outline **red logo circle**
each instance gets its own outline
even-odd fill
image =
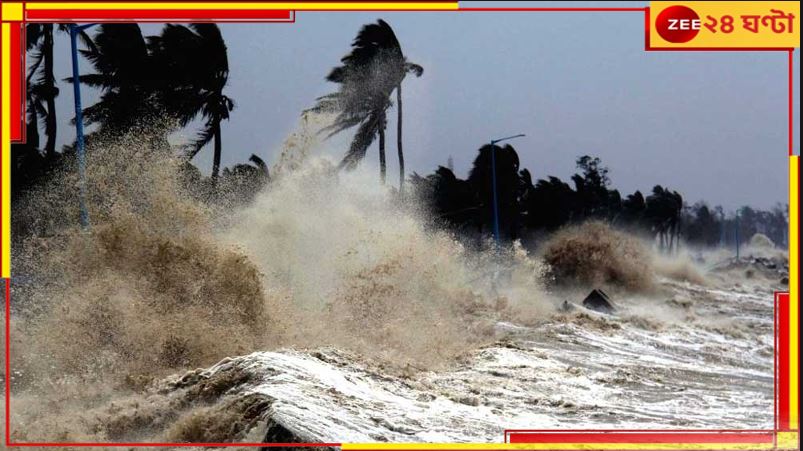
[[[695,37],[699,32],[700,26],[700,21],[699,17],[695,11],[685,6],[675,5],[666,8],[659,13],[655,21],[656,30],[661,37],[665,40],[674,43],[684,43],[689,41]]]

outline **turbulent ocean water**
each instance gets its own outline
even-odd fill
[[[606,286],[618,309],[611,316],[587,309],[580,304],[592,286],[554,286],[540,252],[515,245],[500,251],[468,249],[457,237],[431,226],[416,210],[399,204],[368,168],[349,174],[338,173],[328,158],[307,155],[313,140],[294,137],[271,185],[243,207],[218,208],[201,203],[176,182],[180,161],[143,159],[138,138],[94,150],[89,186],[93,226],[82,232],[66,220],[75,203],[73,174],[61,174],[22,206],[43,213],[46,232],[18,244],[17,270],[31,275],[12,292],[11,425],[15,440],[111,441],[245,441],[366,442],[373,441],[502,442],[504,428],[772,428],[773,414],[773,291],[781,289],[786,256],[773,248],[747,249],[740,261],[723,251],[661,256],[640,240],[598,225],[590,229],[613,250],[596,266],[635,273],[627,286]],[[558,255],[584,251],[570,247]]]
[[[623,304],[621,315],[609,316],[582,310],[559,315],[530,327],[508,322],[496,323],[497,333],[505,338],[461,356],[459,361],[440,370],[400,374],[358,354],[329,347],[315,350],[259,352],[224,360],[210,368],[163,380],[152,404],[162,406],[174,405],[179,400],[193,406],[209,387],[224,387],[204,402],[208,424],[238,401],[249,399],[243,413],[257,405],[259,419],[227,439],[328,442],[501,442],[504,429],[526,428],[561,429],[594,428],[669,429],[771,429],[773,418],[772,292],[768,290],[748,289],[731,292],[684,283],[666,282],[675,295],[670,301],[647,306]],[[177,438],[225,438],[214,435],[183,436],[178,432]],[[176,434],[174,423],[164,428]]]

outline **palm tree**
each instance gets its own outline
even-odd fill
[[[397,149],[399,165],[399,190],[402,195],[404,191],[405,170],[404,165],[402,130],[403,113],[402,112],[402,83],[407,73],[413,73],[416,77],[420,77],[423,73],[423,67],[417,64],[408,61],[401,51],[401,47],[393,31],[388,24],[381,20],[378,22],[385,28],[385,32],[395,43],[396,55],[394,71],[398,78],[396,86],[397,102]]]
[[[55,99],[59,93],[54,74],[54,59],[53,55],[54,41],[54,23],[34,23],[26,25],[26,50],[32,53],[32,62],[26,79],[27,85],[27,100],[32,109],[35,119],[34,123],[41,119],[45,131],[46,141],[44,149],[46,157],[51,160],[55,157],[56,151],[57,119],[55,104]],[[85,32],[81,31],[79,35],[88,47],[92,47],[92,41]],[[67,32],[69,24],[55,24],[58,31]],[[36,133],[38,139],[38,128],[32,127]]]
[[[159,36],[149,38],[149,44],[156,64],[166,73],[170,74],[170,82],[161,93],[162,104],[179,120],[179,125],[183,127],[200,115],[205,121],[203,128],[195,140],[188,146],[188,155],[191,159],[208,143],[214,139],[214,149],[212,179],[216,181],[219,176],[222,151],[221,121],[229,119],[229,114],[234,108],[233,100],[222,93],[228,81],[229,70],[226,46],[218,26],[214,24],[199,24],[185,26],[168,24]]]
[[[334,123],[325,129],[329,133],[328,137],[355,126],[359,126],[348,151],[341,162],[340,167],[352,168],[364,158],[368,147],[378,136],[379,140],[380,178],[384,184],[386,176],[385,143],[385,130],[387,122],[387,109],[391,106],[390,97],[395,88],[397,92],[398,114],[397,142],[400,167],[400,190],[404,181],[404,167],[401,132],[402,128],[401,95],[401,84],[406,74],[411,72],[419,76],[423,73],[423,67],[406,61],[397,38],[391,27],[380,18],[377,23],[364,25],[352,43],[352,51],[341,59],[342,65],[334,68],[327,77],[328,81],[341,84],[337,92],[318,98],[316,106],[311,111],[337,113]]]
[[[33,54],[33,62],[27,76],[29,91],[28,101],[32,103],[32,107],[36,117],[44,123],[45,135],[47,139],[44,150],[47,157],[52,158],[55,154],[55,142],[57,127],[55,105],[55,99],[59,92],[55,84],[55,79],[53,71],[53,24],[28,24],[26,28],[27,51],[35,50]]]
[[[675,238],[678,237],[680,225],[680,218],[683,207],[683,200],[681,195],[676,191],[672,191],[660,185],[656,185],[653,189],[652,194],[646,198],[645,216],[651,225],[654,232],[658,235],[661,250],[666,250],[671,253],[675,244]]]
[[[167,81],[167,75],[155,68],[149,53],[147,43],[137,24],[102,24],[94,38],[94,46],[80,51],[93,66],[95,73],[79,75],[79,82],[101,90],[100,101],[82,110],[86,124],[100,124],[99,132],[128,130],[141,118],[158,117],[161,111],[156,95],[159,87]],[[72,82],[72,77],[66,80]]]
[[[480,148],[471,168],[467,181],[475,194],[475,201],[480,207],[477,218],[478,231],[482,233],[484,226],[492,226],[496,213],[502,228],[502,235],[515,239],[520,221],[520,200],[525,187],[521,180],[519,172],[520,162],[518,154],[510,144],[503,146],[487,144]],[[495,167],[496,196],[494,192],[492,180],[494,180],[493,167]],[[492,151],[496,163],[492,165]],[[493,207],[496,203],[496,212]]]
[[[81,52],[92,64],[97,73],[80,75],[80,82],[102,89],[101,100],[83,111],[87,124],[99,123],[102,130],[124,130],[136,125],[136,121],[160,118],[166,116],[177,121],[179,126],[186,126],[200,114],[206,121],[196,140],[189,145],[188,155],[191,159],[208,143],[214,139],[213,181],[219,177],[222,150],[221,121],[228,118],[235,103],[222,92],[228,80],[228,67],[226,47],[219,30],[215,24],[166,25],[161,35],[144,38],[137,24],[104,24],[94,38],[95,46]],[[165,146],[166,140],[157,137]]]

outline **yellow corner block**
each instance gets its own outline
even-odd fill
[[[2,21],[23,21],[23,4],[19,3],[4,2],[2,5]]]
[[[799,432],[778,432],[776,437],[776,441],[777,445],[776,449],[783,450],[787,450],[792,449],[796,450],[799,449]]]

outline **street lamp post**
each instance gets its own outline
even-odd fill
[[[495,151],[494,147],[497,143],[516,138],[525,136],[525,134],[519,134],[497,139],[493,139],[490,141],[491,149],[491,161],[492,183],[493,231],[495,242],[498,244],[500,240],[500,234],[499,217],[498,206],[497,185],[496,172]]]
[[[69,28],[71,44],[73,85],[75,110],[76,138],[76,150],[78,166],[79,184],[79,206],[80,214],[79,219],[81,227],[86,230],[89,226],[89,217],[86,204],[86,167],[84,141],[82,109],[78,65],[78,60],[77,39],[79,32],[94,25],[90,24],[83,25],[71,24]]]
[[[734,235],[736,238],[736,258],[738,261],[739,257],[739,248],[742,243],[741,242],[741,238],[743,238],[739,236],[739,213],[737,210],[736,215],[736,226],[734,229]]]

